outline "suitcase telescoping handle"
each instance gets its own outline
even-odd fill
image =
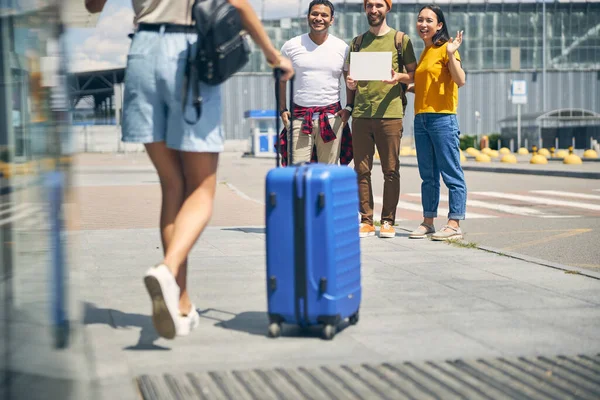
[[[276,167],[280,167],[281,141],[279,140],[280,126],[279,104],[280,100],[280,94],[279,90],[281,78],[283,71],[276,67],[274,70],[275,81],[276,117],[276,136],[277,140],[276,153]],[[293,97],[294,87],[294,75],[290,80],[290,104],[289,108],[290,116],[290,127],[287,131],[288,135],[288,166],[293,165],[293,129],[294,107]]]

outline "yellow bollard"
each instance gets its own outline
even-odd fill
[[[555,153],[556,149],[553,147],[551,147],[550,150],[551,157],[553,158],[555,157]]]
[[[55,169],[56,167],[56,163],[54,159],[52,158],[44,158],[39,161],[40,169],[43,171],[50,171]]]
[[[571,145],[569,148],[569,153],[563,160],[563,164],[567,164],[576,165],[582,164],[582,161],[580,157],[575,154],[573,154],[573,148]]]
[[[583,153],[583,157],[589,159],[594,159],[598,158],[598,155],[596,151],[592,149],[588,149]]]
[[[480,155],[480,151],[472,147],[470,147],[465,150],[465,151],[467,154],[473,157],[476,157],[479,153]]]
[[[564,159],[569,153],[565,150],[559,150],[555,153],[555,157],[557,158],[561,158]]]
[[[461,163],[466,161],[467,160],[465,155],[464,154],[462,150],[458,150],[460,151],[460,161]]]
[[[416,156],[417,154],[417,153],[416,149],[412,149],[410,155],[412,156]]]
[[[533,156],[530,160],[530,164],[547,164],[548,162],[545,156],[538,154],[536,146],[533,146],[532,149]]]
[[[499,151],[500,154],[505,155],[505,154],[509,154],[511,153],[510,149],[506,148],[507,147],[502,147]]]
[[[488,148],[490,147],[486,147],[482,149],[481,152],[481,153],[489,155],[492,150],[493,149]]]
[[[517,162],[516,156],[512,154],[506,154],[502,157],[501,162],[505,163],[516,164]]]
[[[529,153],[529,152],[526,148],[522,147],[518,149],[518,154],[521,155],[528,155]]]
[[[492,158],[498,158],[499,156],[499,152],[496,150],[490,150],[490,152],[488,152],[488,155]]]
[[[374,155],[374,159],[377,160],[381,159],[380,158],[379,154],[376,148]]]
[[[550,153],[547,148],[543,148],[537,151],[538,154],[543,156],[547,158],[550,157]]]
[[[400,156],[410,156],[411,154],[411,148],[408,146],[402,146],[400,152]]]
[[[4,178],[10,178],[12,175],[12,169],[11,164],[10,164],[0,161],[0,172]]]
[[[491,162],[491,159],[489,155],[482,153],[478,154],[475,158],[477,162],[482,162],[487,163]]]

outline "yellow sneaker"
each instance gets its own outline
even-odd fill
[[[381,226],[379,236],[381,238],[391,238],[395,237],[396,234],[395,229],[390,222],[386,221],[385,220]]]
[[[366,237],[375,236],[375,230],[374,226],[366,223],[361,223],[359,227],[359,237],[363,238]]]

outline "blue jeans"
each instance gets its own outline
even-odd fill
[[[449,192],[449,210],[448,219],[465,220],[467,191],[463,171],[460,164],[459,139],[459,132],[456,114],[423,113],[415,115],[414,126],[414,132],[419,172],[422,180],[421,191],[424,218],[436,218],[440,195],[440,172]]]

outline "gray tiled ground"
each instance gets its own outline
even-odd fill
[[[133,377],[140,374],[272,367],[371,362],[393,362],[524,355],[593,353],[600,351],[600,281],[595,279],[473,249],[459,248],[442,243],[409,240],[402,234],[390,240],[371,238],[362,241],[363,299],[360,324],[343,329],[332,342],[319,340],[319,330],[311,330],[304,336],[295,327],[286,327],[284,337],[274,340],[265,337],[267,322],[266,314],[264,234],[262,228],[242,230],[212,227],[206,231],[191,254],[189,288],[202,318],[201,326],[191,336],[170,341],[157,338],[149,316],[150,305],[142,284],[143,272],[159,260],[161,255],[158,233],[153,229],[98,231],[83,231],[76,234],[84,257],[80,257],[83,280],[79,291],[86,304],[84,311],[85,333],[91,349],[100,398],[136,398]]]

